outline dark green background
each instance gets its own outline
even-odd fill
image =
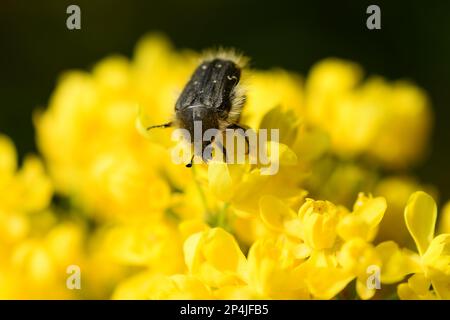
[[[101,58],[112,53],[119,53],[130,56],[137,40],[148,31],[163,31],[181,48],[203,49],[214,45],[235,46],[251,57],[255,68],[279,66],[306,74],[313,64],[324,57],[335,56],[353,60],[361,64],[369,74],[377,73],[390,79],[407,78],[415,82],[429,92],[436,115],[436,124],[432,141],[432,151],[427,162],[417,168],[417,173],[423,182],[436,184],[441,192],[441,199],[450,199],[450,122],[450,1],[271,1],[197,0],[163,1],[91,1],[46,1],[2,0],[0,6],[0,53],[0,131],[14,138],[21,155],[35,150],[34,133],[31,121],[31,111],[38,106],[45,106],[58,76],[67,68],[89,68]],[[82,12],[82,30],[69,32],[66,27],[66,9],[69,4],[79,4]],[[382,12],[382,30],[370,31],[366,29],[366,9],[369,4],[379,4]]]

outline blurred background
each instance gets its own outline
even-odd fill
[[[425,89],[429,94],[435,114],[435,126],[428,159],[414,171],[424,183],[433,183],[439,188],[441,200],[450,199],[450,126],[448,122],[450,118],[450,2],[438,1],[338,1],[334,2],[316,1],[195,0],[159,1],[130,0],[88,1],[42,1],[2,0],[0,7],[0,131],[13,138],[21,155],[36,151],[31,114],[35,108],[45,106],[58,78],[64,70],[76,68],[88,69],[105,56],[117,53],[130,57],[138,39],[149,31],[160,31],[169,36],[177,48],[190,48],[198,50],[219,45],[236,47],[252,57],[252,67],[260,68],[282,67],[306,75],[313,64],[321,59],[332,56],[351,60],[362,65],[368,75],[378,74],[390,79],[408,79]],[[370,31],[366,27],[366,7],[374,3],[381,7],[382,29]],[[66,27],[66,7],[75,3],[81,7],[81,30],[70,31]]]

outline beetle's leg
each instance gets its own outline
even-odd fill
[[[191,158],[190,162],[187,164],[186,165],[187,168],[191,168],[193,164],[194,154]]]
[[[212,144],[214,140],[215,139],[211,139],[210,143],[207,145],[206,146],[202,152],[202,160],[206,163],[208,163],[212,158],[212,153],[213,151]],[[205,154],[205,152],[207,149],[211,149],[208,151],[210,151],[208,155]]]
[[[227,163],[227,152],[225,146],[221,143],[223,142],[218,141],[214,142],[222,149],[222,151],[225,163]]]
[[[245,128],[235,123],[233,123],[226,127],[226,129],[230,129],[234,130],[238,129],[242,129],[243,133],[244,131],[244,136],[247,148],[245,154],[248,155],[250,151],[250,147],[249,140],[247,135],[245,135]]]
[[[173,123],[171,122],[169,122],[164,124],[158,125],[154,125],[147,128],[147,130],[150,130],[156,128],[166,128],[171,127]]]
[[[210,141],[210,142],[205,149],[209,147],[214,143],[216,143],[216,145],[222,149],[222,152],[224,157],[224,161],[227,162],[227,158],[226,149],[222,143],[218,140],[215,139],[215,136],[213,136]],[[207,163],[211,158],[212,160],[212,154],[213,148],[211,148],[211,153],[209,158],[207,159],[202,159]]]

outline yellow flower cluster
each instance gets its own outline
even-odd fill
[[[39,292],[48,291],[49,298],[61,292],[60,297],[70,297],[70,291],[60,289],[64,287],[64,280],[60,282],[58,279],[64,279],[64,266],[69,261],[76,258],[76,230],[69,225],[62,224],[55,227],[51,232],[47,234],[48,229],[55,224],[55,213],[48,209],[53,192],[53,187],[51,181],[45,174],[42,162],[34,156],[29,156],[24,160],[22,168],[17,169],[17,155],[12,140],[0,134],[0,298],[29,298],[38,297]]]
[[[432,114],[425,92],[408,82],[390,83],[377,76],[363,81],[360,67],[347,61],[330,59],[318,63],[304,80],[299,75],[282,70],[245,70],[241,79],[249,94],[240,121],[253,129],[280,129],[280,140],[268,142],[279,147],[279,157],[269,158],[280,169],[276,175],[263,175],[264,164],[227,164],[216,161],[187,168],[171,161],[171,129],[145,131],[147,125],[165,123],[170,119],[177,96],[198,63],[199,56],[196,52],[174,50],[168,40],[160,35],[150,35],[139,43],[132,60],[119,56],[110,57],[98,63],[91,72],[69,71],[61,77],[46,109],[34,114],[38,146],[43,158],[26,157],[20,170],[14,146],[8,138],[0,135],[0,298],[219,299],[392,299],[450,299],[450,203],[444,208],[439,221],[435,202],[436,190],[403,174],[425,154],[432,122]],[[82,288],[71,288],[67,282],[70,266],[79,266]],[[387,176],[382,169],[388,169],[393,175]]]
[[[421,156],[428,140],[428,134],[431,121],[431,115],[426,95],[423,91],[408,83],[401,81],[390,84],[380,77],[373,77],[361,84],[362,73],[359,66],[339,60],[330,59],[322,62],[313,68],[306,84],[305,100],[307,116],[315,124],[329,133],[332,141],[332,148],[339,154],[345,157],[352,157],[360,155],[365,155],[389,168],[405,168],[416,162]]]

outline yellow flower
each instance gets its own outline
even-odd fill
[[[345,271],[357,277],[356,284],[356,290],[359,296],[363,299],[370,299],[375,294],[376,288],[368,286],[368,278],[371,274],[368,271],[371,266],[375,266],[381,270],[382,262],[375,249],[372,245],[360,238],[355,238],[343,244],[343,245],[337,256],[339,263]]]
[[[421,279],[420,291],[413,283],[408,282],[408,286],[402,284],[398,288],[398,293],[401,299],[412,297],[414,292],[420,296],[428,295],[433,293],[428,293],[431,283],[435,294],[438,298],[445,299],[450,299],[450,234],[441,234],[434,238],[435,227],[437,215],[437,207],[432,197],[423,192],[416,192],[411,196],[405,209],[405,221],[408,229],[415,242],[420,256],[421,272],[415,274],[418,276],[414,279]]]
[[[248,282],[251,288],[262,297],[277,299],[308,299],[310,295],[305,281],[306,269],[302,259],[296,256],[297,243],[290,242],[287,238],[282,237],[277,239],[262,239],[255,242],[251,248],[248,255],[248,262],[249,266],[248,271]]]
[[[305,203],[301,206],[297,214],[287,205],[280,200],[272,196],[266,196],[261,199],[260,204],[262,220],[272,229],[276,231],[288,234],[304,241],[306,245],[315,250],[329,249],[334,245],[337,234],[336,229],[339,219],[340,213],[338,208],[330,202],[326,201],[316,201],[312,199],[306,199]]]
[[[432,114],[428,98],[423,90],[410,83],[399,81],[389,84],[380,79],[374,79],[368,81],[365,88],[362,89],[364,94],[368,99],[372,99],[371,95],[374,95],[374,100],[383,111],[382,119],[378,120],[378,129],[376,135],[370,145],[369,153],[386,166],[392,168],[402,168],[414,165],[422,159],[427,148],[432,122]]]
[[[212,287],[218,287],[231,284],[234,285],[243,283],[243,277],[246,273],[247,263],[246,259],[234,237],[221,228],[214,228],[191,235],[184,243],[184,255],[189,274],[197,277],[206,284]]]
[[[415,253],[407,249],[400,249],[397,243],[390,241],[379,243],[375,248],[382,262],[381,276],[381,282],[388,284],[396,283],[402,280],[406,275],[420,271],[420,257]]]
[[[332,104],[336,98],[354,89],[362,77],[362,73],[361,69],[358,65],[337,59],[325,59],[312,67],[306,82],[306,90],[307,110],[308,118],[314,123],[318,123],[323,124],[323,120],[322,116],[330,111],[335,111]],[[331,127],[331,123],[328,125]]]
[[[13,142],[6,136],[0,134],[0,265],[8,260],[14,247],[26,239],[33,232],[38,233],[46,228],[41,228],[40,224],[45,224],[47,216],[54,217],[53,212],[47,215],[46,212],[53,195],[53,185],[49,178],[45,173],[44,166],[40,159],[35,156],[26,156],[24,160],[21,168],[17,168],[17,155]]]
[[[0,135],[0,172],[0,209],[9,213],[19,212],[26,213],[35,213],[45,209],[50,203],[53,192],[53,187],[52,183],[46,174],[41,160],[34,156],[27,156],[24,160],[22,168],[17,171],[17,157],[14,145],[10,139],[5,136]]]
[[[303,227],[303,235],[305,243],[317,250],[331,248],[334,244],[336,237],[336,228],[339,217],[338,209],[330,202],[326,201],[315,201],[311,199],[307,199],[305,204],[300,209],[298,213],[298,217]]]
[[[105,240],[106,249],[114,262],[128,265],[147,267],[156,272],[170,274],[181,272],[184,270],[182,251],[182,242],[177,228],[166,221],[152,222],[142,221],[140,222],[118,225],[106,231]]]
[[[422,156],[427,145],[432,118],[428,99],[422,90],[411,84],[404,82],[397,82],[390,84],[379,78],[372,78],[364,83],[360,84],[362,72],[359,66],[342,60],[334,59],[327,59],[313,67],[306,82],[306,101],[307,119],[313,124],[320,127],[330,134],[332,146],[336,153],[345,158],[352,157],[366,153],[383,165],[390,168],[404,168],[416,163]]]
[[[8,264],[3,265],[0,262],[0,277],[2,284],[0,287],[0,297],[7,299],[70,299],[79,298],[83,292],[76,290],[69,290],[66,286],[66,281],[68,277],[67,268],[72,265],[79,266],[83,271],[85,258],[83,251],[84,231],[82,226],[78,224],[69,223],[61,223],[43,236],[26,239],[18,244],[11,250]]]
[[[381,197],[374,198],[365,196],[364,194],[360,193],[354,207],[353,212],[342,217],[341,221],[339,223],[337,230],[340,237],[347,241],[357,237],[368,242],[372,241],[376,234],[378,226],[382,219],[386,208],[386,200]]]
[[[265,239],[257,240],[250,249],[248,256],[248,283],[251,289],[259,296],[263,298],[288,299],[308,299],[310,295],[305,281],[306,271],[305,265],[302,260],[295,256],[297,245],[286,238],[282,237],[276,239]]]

